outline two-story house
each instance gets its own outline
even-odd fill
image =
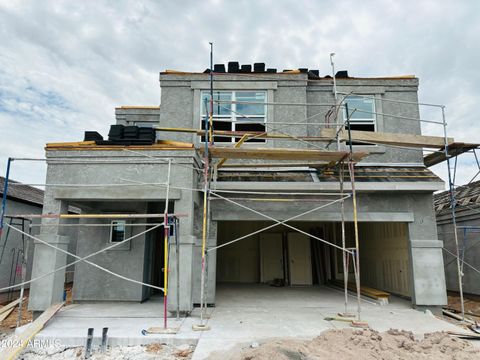
[[[107,225],[79,227],[76,255],[85,256],[118,241],[136,235],[130,242],[88,259],[114,272],[141,282],[163,287],[164,245],[162,227],[142,233],[163,219],[157,217],[141,218],[142,214],[163,214],[167,197],[169,211],[179,215],[178,244],[172,243],[169,258],[169,311],[175,311],[178,298],[181,311],[188,312],[200,301],[203,195],[203,137],[199,135],[208,114],[211,84],[209,71],[199,73],[168,71],[160,73],[161,107],[122,107],[116,109],[117,124],[181,129],[177,131],[157,131],[157,142],[152,145],[53,144],[46,147],[48,185],[45,191],[44,214],[64,214],[69,204],[79,208],[83,214],[138,214],[138,217],[117,220],[96,218],[79,221]],[[221,196],[209,200],[208,219],[206,302],[214,305],[216,290],[226,284],[274,284],[278,286],[320,286],[343,278],[341,242],[341,202],[312,210],[340,191],[339,168],[324,161],[271,159],[254,150],[249,159],[229,159],[212,169],[210,186]],[[412,77],[355,78],[339,71],[335,86],[331,76],[320,77],[316,70],[278,71],[258,64],[253,68],[229,62],[229,67],[215,65],[213,77],[214,110],[213,125],[215,131],[213,138],[217,155],[222,154],[221,147],[248,149],[271,149],[348,151],[346,141],[315,141],[323,129],[335,128],[347,118],[346,110],[335,105],[348,104],[351,130],[419,135],[418,78]],[[368,153],[355,165],[362,284],[410,298],[414,306],[437,306],[447,303],[441,241],[438,240],[432,200],[433,192],[444,188],[444,183],[424,166],[422,150],[353,141],[354,151]],[[73,301],[107,300],[140,301],[148,299],[155,290],[111,275],[88,264],[78,263],[75,269]],[[32,284],[29,309],[40,311],[61,298],[63,276],[61,272]],[[35,243],[34,276],[39,276],[64,264],[67,256],[40,243]],[[59,218],[45,218],[40,238],[65,249],[70,241]],[[352,199],[344,201],[347,248],[354,244]],[[230,136],[241,131],[270,133],[284,136],[258,136],[239,145],[239,136]],[[336,248],[315,240],[310,234],[336,244]],[[346,193],[352,189],[347,173],[344,185]],[[278,226],[272,219],[289,222]],[[211,160],[217,165],[221,156]]]

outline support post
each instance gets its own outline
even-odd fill
[[[348,165],[352,192],[353,212],[354,228],[355,244],[355,248],[354,263],[356,263],[355,271],[356,279],[357,301],[357,313],[358,321],[361,321],[361,297],[360,266],[359,243],[358,225],[357,206],[355,184],[354,172],[353,153],[353,148],[351,134],[350,117],[347,103],[345,103],[347,118],[346,122],[348,127],[349,147],[350,151]]]
[[[458,233],[455,208],[456,208],[455,188],[454,177],[452,181],[452,177],[450,165],[450,158],[448,146],[447,127],[446,119],[445,114],[445,106],[441,107],[442,114],[443,128],[444,134],[445,144],[444,148],[448,171],[449,193],[450,194],[451,210],[452,223],[454,235],[456,254],[456,258],[458,278],[459,292],[460,296],[462,321],[465,321],[464,296],[463,295],[463,275],[459,251]],[[455,163],[455,169],[456,167],[456,161]]]
[[[168,311],[167,307],[168,301],[168,288],[169,256],[169,225],[168,221],[169,217],[168,214],[169,192],[170,183],[171,165],[171,158],[168,162],[167,183],[164,216],[164,277],[164,328],[167,329],[167,315]]]

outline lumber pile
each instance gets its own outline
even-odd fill
[[[380,290],[366,286],[361,285],[360,290],[361,294],[370,298],[377,300],[382,305],[388,304],[390,293]],[[330,282],[333,286],[344,288],[344,284],[343,280],[331,280]],[[348,290],[353,291],[351,292],[356,292],[356,284],[353,282],[348,282],[348,287],[347,285]]]

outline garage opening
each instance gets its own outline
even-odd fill
[[[260,284],[283,287],[326,285],[335,280],[343,280],[343,272],[342,251],[312,238],[310,234],[342,246],[341,223],[291,222],[290,224],[306,232],[308,234],[301,233],[282,225],[274,227],[219,249],[217,255],[217,271],[216,278],[219,285],[227,283]],[[363,285],[406,297],[410,297],[410,282],[407,225],[403,223],[359,223],[361,281]],[[228,242],[274,224],[262,221],[255,222],[225,221],[218,224],[218,245]],[[346,247],[354,247],[353,223],[345,223]],[[349,281],[354,282],[353,264],[350,258],[349,269]]]

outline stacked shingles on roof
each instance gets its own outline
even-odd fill
[[[13,180],[9,180],[8,186],[7,197],[13,199],[34,204],[43,205],[44,191],[40,189],[27,185],[18,182]],[[0,194],[3,198],[4,187],[5,183],[5,178],[0,176]]]
[[[480,207],[480,181],[476,181],[466,185],[461,186],[456,188],[454,193],[457,204],[456,209],[466,208],[464,209]],[[451,207],[450,195],[449,191],[445,191],[434,195],[434,204],[437,214],[441,212],[450,211]]]

